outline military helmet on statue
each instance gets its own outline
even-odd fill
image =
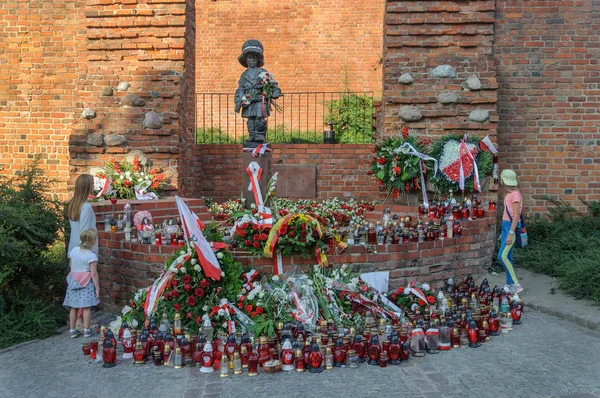
[[[247,55],[251,53],[255,54],[258,58],[257,66],[261,67],[264,65],[263,46],[258,40],[250,39],[245,42],[242,47],[242,54],[238,57],[238,61],[245,67],[248,67],[246,60]]]

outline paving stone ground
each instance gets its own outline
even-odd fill
[[[208,397],[434,397],[488,397],[492,398],[513,397],[533,398],[540,397],[600,398],[600,334],[552,316],[529,310],[525,315],[523,325],[515,326],[515,331],[495,338],[478,349],[464,348],[413,359],[398,366],[389,366],[384,369],[364,364],[358,369],[336,369],[319,374],[297,373],[260,374],[253,378],[243,375],[220,379],[217,373],[206,375],[193,368],[178,370],[147,365],[139,368],[121,360],[115,368],[107,369],[83,356],[81,351],[82,337],[72,340],[65,334],[28,344],[0,353],[0,397],[183,397],[187,398]]]

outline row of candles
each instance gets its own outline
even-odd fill
[[[332,320],[321,322],[312,333],[306,331],[303,324],[279,324],[275,336],[262,336],[253,343],[245,332],[240,336],[232,334],[225,338],[213,338],[213,331],[209,321],[202,327],[198,336],[191,336],[184,333],[178,312],[171,326],[165,313],[159,329],[154,318],[149,319],[149,329],[143,328],[140,337],[124,323],[118,333],[124,359],[133,358],[137,367],[151,361],[157,366],[171,366],[177,369],[187,366],[197,366],[203,374],[218,370],[223,378],[231,374],[242,374],[246,368],[249,376],[257,376],[260,366],[267,370],[278,370],[278,364],[284,371],[311,372],[316,373],[336,367],[357,368],[362,362],[383,367],[397,365],[413,356],[418,357],[465,346],[475,348],[488,341],[490,337],[509,332],[514,324],[520,324],[523,308],[520,298],[496,287],[492,290],[485,279],[477,290],[470,276],[459,289],[455,289],[453,283],[448,283],[445,292],[439,291],[437,307],[425,308],[422,314],[418,308],[406,318],[391,317],[387,319],[381,318],[378,327],[371,313],[367,311],[363,333],[356,333],[354,329],[336,328]],[[105,368],[115,366],[117,342],[111,330],[102,330],[100,340]],[[84,344],[84,353],[95,359],[98,348],[98,342]]]
[[[411,243],[448,239],[461,236],[463,228],[460,222],[484,217],[484,209],[476,194],[469,200],[465,200],[461,207],[454,199],[451,192],[450,199],[438,203],[434,202],[427,206],[421,204],[418,209],[419,216],[415,218],[409,215],[401,217],[397,215],[392,216],[389,208],[385,208],[382,220],[375,223],[365,221],[361,223],[351,224],[346,231],[339,232],[335,227],[333,232],[337,240],[346,240],[349,245],[365,245]],[[495,210],[495,201],[491,200],[488,206],[489,210]]]

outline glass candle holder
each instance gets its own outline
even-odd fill
[[[95,359],[97,358],[98,346],[98,341],[93,341],[91,342],[90,343],[90,359]]]
[[[258,372],[257,373],[258,365],[258,356],[256,352],[253,352],[249,354],[248,359],[248,376],[256,376]]]
[[[82,351],[85,356],[89,356],[91,350],[90,343],[85,342],[87,343],[83,343],[82,350]]]

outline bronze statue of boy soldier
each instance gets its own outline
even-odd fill
[[[265,138],[267,130],[267,119],[270,115],[272,105],[278,106],[272,100],[278,98],[282,95],[277,83],[272,75],[263,68],[264,63],[263,46],[258,40],[251,39],[245,42],[242,47],[242,53],[238,58],[239,63],[247,68],[240,77],[234,99],[236,114],[242,109],[242,117],[247,119],[247,126],[250,137],[243,146],[246,148],[255,148],[260,144],[265,142]]]

